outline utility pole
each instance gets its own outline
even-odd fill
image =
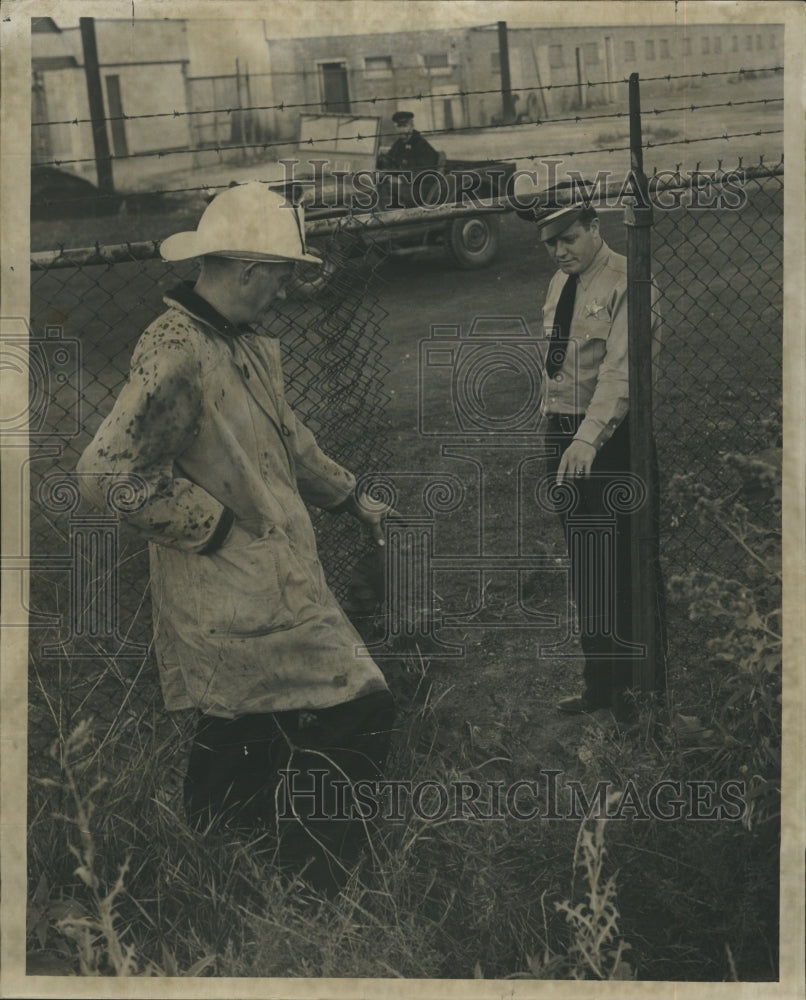
[[[506,21],[499,21],[497,25],[498,29],[499,57],[501,80],[502,102],[502,119],[505,124],[514,120],[514,110],[511,87],[507,25]]]
[[[108,139],[95,32],[94,17],[81,17],[80,26],[85,72],[87,83],[98,187],[104,194],[114,194],[112,164]]]

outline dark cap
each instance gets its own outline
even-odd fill
[[[392,116],[392,120],[395,125],[404,124],[414,119],[414,113],[407,111],[397,111]]]
[[[586,206],[582,204],[575,204],[552,210],[537,218],[538,234],[541,241],[545,241],[555,238],[578,221],[586,210]]]

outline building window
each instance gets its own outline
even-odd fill
[[[745,47],[746,51],[753,51],[753,35],[747,35],[745,39]]]
[[[722,50],[722,37],[715,37],[713,41],[714,43],[713,48],[714,54],[721,54]]]
[[[738,36],[734,35],[732,36],[731,51],[734,52],[738,52],[739,48],[739,43]]]
[[[451,72],[451,67],[449,63],[447,52],[439,52],[435,53],[425,53],[423,56],[423,62],[425,67],[429,73],[440,74],[446,74]]]
[[[376,56],[374,57],[365,57],[364,62],[364,77],[373,79],[392,77],[393,73],[392,56]]]
[[[692,55],[692,40],[689,36],[684,39],[684,55]]]
[[[701,50],[702,54],[709,54],[710,50],[710,39],[707,37],[703,37],[701,40]]]
[[[587,65],[594,65],[599,63],[599,45],[596,41],[591,43],[584,43],[583,47],[585,63]]]
[[[645,58],[648,60],[655,60],[655,49],[654,40],[646,40],[645,45]]]
[[[560,44],[549,45],[549,64],[551,68],[559,68],[564,65],[563,54],[563,46]]]
[[[756,49],[761,50],[763,46],[763,40],[761,34],[756,34]]]
[[[773,34],[771,35],[770,36],[770,48],[776,48],[777,44],[777,40],[775,35]]]
[[[498,50],[490,51],[490,57],[491,71],[495,74],[500,74],[501,70],[500,61],[500,53]]]
[[[668,59],[670,56],[670,52],[669,43],[667,39],[660,39],[660,59]]]
[[[625,41],[624,46],[624,56],[625,62],[634,62],[636,58],[635,41]]]

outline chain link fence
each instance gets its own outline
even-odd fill
[[[657,305],[664,323],[664,344],[654,398],[654,426],[661,471],[661,554],[674,595],[676,579],[690,573],[717,575],[742,582],[754,560],[741,540],[719,523],[700,517],[699,500],[741,500],[771,531],[780,530],[780,510],[768,505],[769,492],[748,490],[748,462],[755,463],[756,473],[780,483],[782,399],[783,236],[783,163],[726,172],[720,168],[669,188],[663,195],[662,210],[656,209],[652,238],[652,268],[661,295]],[[671,664],[683,669],[701,664],[711,628],[690,615],[684,601],[668,604]],[[781,600],[771,581],[777,568],[770,566],[770,602]]]
[[[74,465],[125,383],[130,355],[140,333],[162,309],[162,294],[194,273],[193,266],[161,263],[156,243],[37,254],[32,269],[31,415],[32,421],[30,553],[32,557],[30,733],[32,750],[40,751],[84,713],[109,723],[126,716],[141,718],[145,705],[159,713],[158,681],[150,652],[151,632],[147,546],[125,526],[86,509],[75,488]],[[783,165],[746,170],[738,186],[736,171],[713,174],[706,193],[682,178],[659,189],[652,239],[654,276],[659,288],[665,342],[655,394],[654,425],[660,460],[663,507],[661,549],[668,579],[696,569],[738,576],[747,556],[739,543],[724,533],[705,530],[680,483],[721,497],[739,489],[742,473],[729,456],[763,451],[771,441],[764,428],[780,419],[781,373]],[[435,212],[429,226],[407,231],[408,209],[386,224],[377,216],[315,222],[308,237],[326,260],[321,270],[299,269],[291,294],[272,314],[264,331],[282,339],[287,394],[298,415],[313,428],[324,450],[358,475],[383,469],[389,461],[381,418],[387,393],[378,269],[394,244],[410,239],[446,244],[462,264],[461,234],[478,224],[478,216],[445,220]],[[314,514],[323,562],[336,594],[351,607],[350,579],[359,560],[353,523],[324,514]],[[681,605],[670,604],[671,663],[684,665],[699,656],[704,634]],[[490,214],[485,239],[497,242],[499,220]],[[362,613],[360,594],[352,611]]]
[[[32,428],[30,472],[31,508],[29,552],[31,557],[30,622],[29,746],[38,759],[32,773],[42,775],[44,749],[89,713],[107,732],[127,718],[141,720],[161,710],[158,676],[152,655],[147,544],[121,521],[89,508],[76,489],[75,464],[114,402],[127,377],[130,357],[141,332],[165,308],[161,296],[196,273],[193,264],[161,262],[155,243],[38,255],[32,264],[30,370]],[[389,463],[382,418],[386,397],[382,325],[385,314],[378,297],[377,269],[387,253],[381,245],[336,233],[316,240],[327,261],[324,278],[301,273],[292,292],[265,317],[262,332],[281,339],[287,396],[297,415],[315,432],[322,449],[359,476]],[[313,511],[325,574],[341,600],[349,599],[351,572],[362,552],[355,521]]]

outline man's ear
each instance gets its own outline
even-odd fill
[[[251,261],[245,264],[240,273],[239,278],[239,284],[246,286],[251,280],[251,275],[257,262]]]

